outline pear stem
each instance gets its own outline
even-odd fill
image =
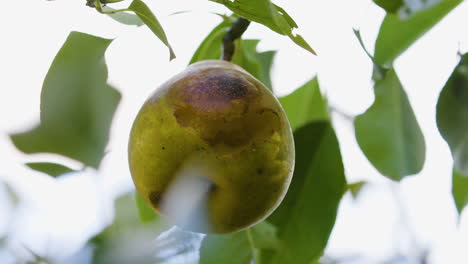
[[[246,30],[250,24],[250,21],[242,17],[240,17],[235,20],[230,29],[224,36],[222,40],[223,42],[223,49],[222,60],[229,61],[231,61],[235,51],[235,46],[234,41],[242,36],[242,35]]]

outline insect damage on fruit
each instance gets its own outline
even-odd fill
[[[266,87],[243,69],[229,62],[212,60],[192,64],[185,70],[164,83],[143,105],[134,122],[130,136],[129,149],[129,160],[132,177],[138,191],[151,207],[167,217],[176,224],[192,231],[208,233],[225,233],[238,231],[253,225],[267,217],[279,204],[285,195],[291,179],[294,165],[294,145],[290,125],[280,104]]]

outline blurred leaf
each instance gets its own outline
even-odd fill
[[[43,84],[41,98],[41,122],[39,126],[27,132],[11,135],[11,139],[18,149],[26,153],[50,152],[60,154],[82,162],[86,165],[97,168],[104,155],[104,151],[108,140],[111,121],[120,99],[120,94],[114,89],[106,84],[107,78],[107,68],[105,64],[104,54],[111,40],[101,38],[77,32],[72,32],[56,56],[48,72]]]
[[[114,13],[111,13],[107,15],[118,22],[126,25],[141,26],[145,24],[137,15],[132,14],[124,12],[118,12]],[[102,8],[105,12],[115,12],[116,10],[111,8],[107,6],[106,6]]]
[[[395,13],[403,20],[408,18],[416,13],[430,8],[444,0],[374,0],[375,3],[386,10],[387,13]]]
[[[308,264],[317,260],[322,255],[334,225],[339,203],[346,189],[346,181],[338,142],[332,127],[329,122],[320,121],[307,124],[298,129],[294,134],[296,150],[296,164],[293,178],[285,199],[267,220],[276,227],[281,245],[277,250],[262,250],[261,257],[263,263],[274,264],[292,263],[297,264]]]
[[[140,264],[151,264],[155,263],[156,258],[157,246],[155,240],[158,235],[169,228],[160,218],[156,218],[152,221],[144,224],[140,222],[137,211],[134,193],[129,193],[118,198],[115,202],[115,214],[113,223],[102,232],[92,239],[91,242],[94,246],[94,251],[93,264],[125,264],[129,263]]]
[[[276,52],[276,51],[271,50],[273,51],[267,51],[259,53],[256,55],[259,62],[261,66],[261,71],[262,77],[259,79],[271,90],[273,90],[273,88],[271,80],[271,69]]]
[[[208,235],[203,239],[200,251],[200,259],[199,264],[217,264],[221,263],[226,264],[250,264],[253,257],[252,247],[250,246],[247,231],[242,231],[226,235]]]
[[[395,13],[399,8],[403,6],[404,3],[403,0],[373,0],[375,4],[379,5],[381,7],[387,11],[385,12],[391,13]]]
[[[244,17],[249,20],[262,24],[268,27],[272,30],[280,34],[288,36],[292,40],[298,45],[312,53],[315,54],[315,52],[301,36],[293,33],[293,29],[298,27],[294,20],[290,17],[284,9],[274,4],[269,0],[259,0],[255,1],[245,0],[209,0],[221,4],[222,4],[238,15]]]
[[[418,173],[423,168],[425,157],[425,145],[424,138],[417,121],[406,94],[398,78],[394,69],[390,69],[383,80],[377,80],[374,86],[375,100],[371,107],[364,113],[356,117],[354,122],[355,126],[355,135],[360,147],[368,159],[380,173],[394,180],[400,180],[405,176]]]
[[[256,49],[259,42],[259,40],[254,40],[249,39],[245,40],[240,40],[236,41],[236,50],[233,57],[232,62],[240,66],[250,73],[264,84],[271,90],[272,89],[271,82],[270,74],[273,58],[276,52],[274,51],[270,51],[258,53]]]
[[[156,247],[155,248],[154,255],[156,260],[154,263],[168,264],[168,262],[173,263],[190,263],[195,264],[198,257],[199,249],[203,235],[198,233],[189,232],[174,226],[172,228],[158,236],[155,242]]]
[[[317,77],[315,77],[289,95],[278,99],[283,107],[288,117],[293,131],[310,122],[315,121],[323,120],[325,121],[329,119],[329,116],[327,104],[321,93]]]
[[[463,175],[468,175],[468,53],[462,56],[462,58],[458,65],[454,70],[452,74],[443,88],[440,94],[437,105],[437,113],[436,118],[439,131],[450,147],[454,162],[454,168]]]
[[[0,181],[0,186],[1,184],[4,188],[6,192],[8,198],[11,204],[15,207],[19,204],[20,200],[20,198],[18,194],[15,190],[8,182]]]
[[[277,230],[275,226],[271,224],[266,221],[264,221],[249,229],[251,233],[252,239],[253,244],[256,249],[276,249],[280,246],[280,242],[277,234]]]
[[[26,163],[25,165],[32,169],[49,175],[53,177],[57,177],[63,175],[63,174],[72,172],[75,171],[63,165],[54,163],[44,162],[33,162],[31,163]]]
[[[176,57],[172,48],[162,27],[156,17],[149,8],[143,1],[139,0],[133,0],[133,1],[128,8],[129,11],[133,11],[150,29],[168,48],[170,53],[170,61]]]
[[[274,51],[269,51],[258,53],[256,49],[259,42],[259,40],[245,40],[239,39],[235,41],[235,52],[232,61],[232,63],[239,65],[271,89],[271,81],[270,74],[273,58],[276,52]],[[232,25],[232,23],[224,21],[214,28],[202,42],[194,54],[189,64],[204,60],[217,60],[221,58],[222,50],[222,39]]]
[[[395,14],[387,14],[381,26],[375,45],[375,60],[382,65],[391,65],[394,60],[407,49],[420,37],[430,29],[459,4],[463,1],[461,0],[444,0],[428,9],[418,12],[406,20],[402,20]]]
[[[158,215],[153,209],[148,206],[144,200],[143,200],[138,192],[135,192],[135,198],[138,211],[140,220],[144,223],[154,221],[158,216]]]
[[[360,181],[358,182],[352,183],[347,186],[348,189],[352,195],[354,199],[356,199],[362,190],[364,186],[368,184],[368,183],[364,181]]]
[[[274,248],[278,248],[278,240],[275,227],[265,221],[246,230],[234,233],[223,235],[208,235],[203,239],[200,251],[200,260],[199,264],[216,264],[220,263],[227,264],[251,264],[252,259],[256,258],[260,249]]]
[[[398,14],[400,18],[400,19],[404,20],[409,18],[415,14],[422,11],[426,10],[445,0],[404,0],[404,5],[398,10]]]
[[[192,12],[191,10],[180,10],[182,11],[177,11],[170,14],[168,15],[171,16],[175,15],[186,14]]]
[[[460,215],[463,209],[468,203],[468,175],[463,175],[458,172],[454,169],[453,171],[452,186],[452,193],[456,206],[458,212]]]

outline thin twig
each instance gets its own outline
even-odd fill
[[[223,40],[223,51],[222,60],[229,61],[231,61],[235,50],[235,46],[234,41],[242,36],[242,35],[246,30],[248,27],[250,23],[250,21],[242,17],[239,17],[233,24],[229,31],[224,35]]]

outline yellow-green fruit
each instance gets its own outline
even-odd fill
[[[189,230],[207,233],[227,233],[241,230],[259,222],[268,216],[279,204],[287,191],[292,175],[294,164],[294,144],[290,125],[280,103],[264,85],[240,67],[225,61],[211,60],[195,63],[166,82],[144,103],[134,122],[129,141],[129,161],[131,173],[138,192],[151,207]],[[203,195],[193,194],[190,185],[198,186]]]

